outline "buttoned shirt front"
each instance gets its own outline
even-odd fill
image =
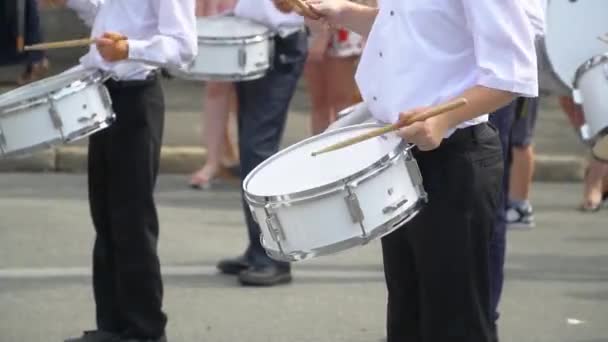
[[[392,123],[398,121],[399,113],[417,107],[434,105],[460,95],[466,90],[477,85],[511,92],[524,96],[536,96],[538,91],[536,59],[533,34],[529,19],[519,1],[471,0],[382,0],[379,4],[379,12],[369,35],[356,75],[356,80],[363,98],[375,118],[382,122]],[[487,114],[460,124],[458,128],[465,127],[487,121]]]
[[[89,52],[79,60],[84,68],[97,68],[110,73],[117,80],[133,80],[144,79],[153,70],[159,67],[176,68],[182,68],[193,60],[198,51],[195,11],[195,0],[68,0],[67,5],[76,11],[79,16],[92,28],[91,37],[98,38],[106,32],[115,32],[128,36],[129,46],[129,53],[128,60],[117,62],[107,62],[100,55],[95,45],[91,46]]]

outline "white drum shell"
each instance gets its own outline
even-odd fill
[[[581,131],[581,138],[585,141],[592,145],[598,140],[608,134],[608,95],[608,61],[608,54],[593,57],[584,63],[577,71],[577,75],[575,83],[575,89],[573,93],[575,102],[582,106],[586,123]]]
[[[244,183],[245,197],[254,217],[260,226],[262,245],[273,259],[292,262],[335,253],[354,247],[364,245],[393,231],[416,215],[426,201],[426,197],[417,163],[404,143],[399,151],[370,167],[355,178],[347,177],[331,188],[311,189],[306,196],[283,196],[279,198],[262,201],[247,191],[247,178]],[[357,223],[358,209],[364,218]],[[351,194],[356,197],[356,204],[353,203]]]
[[[271,66],[274,55],[274,42],[271,30],[263,26],[243,18],[229,17],[216,17],[212,18],[199,18],[199,27],[205,27],[206,22],[226,20],[231,20],[236,24],[240,24],[242,35],[235,34],[229,37],[223,36],[211,36],[207,30],[204,37],[199,34],[198,45],[199,54],[186,70],[178,71],[172,70],[171,73],[180,78],[201,81],[242,81],[251,80],[263,77]],[[254,33],[247,31],[254,28]]]
[[[0,108],[0,150],[4,156],[27,154],[50,147],[56,144],[67,143],[80,139],[109,126],[114,119],[110,97],[107,90],[103,84],[101,74],[82,74],[89,79],[85,81],[77,81],[58,89],[54,89],[45,97],[31,99]]]

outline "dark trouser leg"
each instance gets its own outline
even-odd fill
[[[388,294],[388,315],[387,320],[388,342],[491,342],[490,295],[488,273],[488,250],[503,170],[500,146],[495,131],[484,125],[474,129],[464,130],[452,137],[436,151],[416,153],[416,157],[423,175],[425,188],[429,195],[429,203],[414,219],[382,240],[383,253]]]
[[[269,157],[278,152],[286,120],[290,102],[301,74],[306,56],[306,35],[299,32],[277,42],[277,59],[284,54],[293,60],[287,65],[276,61],[273,69],[264,77],[260,79],[237,84],[238,108],[239,145],[241,162],[241,181],[245,178],[252,170]],[[243,207],[249,235],[249,245],[246,255],[251,263],[259,266],[276,264],[288,269],[289,263],[279,263],[268,257],[260,242],[260,229],[253,219],[247,205],[243,199]]]
[[[158,81],[143,85],[127,87],[109,86],[117,121],[102,134],[96,137],[97,141],[91,148],[93,155],[90,159],[96,163],[91,166],[90,184],[95,193],[91,194],[94,220],[98,234],[95,251],[95,261],[94,288],[98,311],[99,328],[118,327],[128,336],[157,338],[163,335],[167,319],[162,310],[163,288],[157,251],[157,243],[159,230],[157,214],[153,195],[159,164],[164,118],[163,92]]]
[[[37,44],[43,41],[39,12],[38,7],[37,0],[26,0],[26,34],[25,40],[27,45]],[[28,60],[29,64],[39,63],[44,57],[44,51],[28,51]]]
[[[504,268],[506,249],[506,207],[508,203],[509,181],[511,159],[510,142],[511,129],[515,118],[516,103],[518,102],[514,101],[512,103],[491,114],[490,119],[491,123],[498,129],[500,140],[502,147],[504,166],[502,186],[496,213],[494,233],[492,236],[490,244],[490,265],[491,299],[491,311],[493,315],[494,324],[499,319],[498,306],[502,291],[504,279]]]

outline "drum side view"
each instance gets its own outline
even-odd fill
[[[80,72],[61,74],[44,80],[38,81],[0,96],[0,152],[3,157],[24,155],[59,144],[73,142],[108,127],[114,119],[110,97],[103,83],[106,77],[99,71],[84,71]]]
[[[608,160],[608,98],[604,95],[608,93],[608,54],[602,54],[591,58],[577,69],[574,84],[573,98],[576,103],[582,106],[586,123],[582,128],[580,133],[583,140],[591,146],[592,152],[596,158],[603,160]]]
[[[270,29],[247,19],[230,16],[198,18],[198,36],[199,54],[187,70],[173,70],[169,71],[176,77],[188,80],[201,81],[242,81],[251,80],[263,77],[271,66],[274,55],[274,45],[273,34]]]
[[[380,157],[374,162],[355,172],[345,171],[345,175],[336,181],[289,194],[276,190],[277,196],[260,196],[255,194],[255,187],[249,187],[256,177],[256,169],[244,181],[245,196],[255,219],[260,224],[262,245],[273,259],[292,262],[308,259],[319,256],[333,254],[355,247],[364,245],[393,231],[416,215],[426,201],[426,194],[422,185],[422,176],[407,144],[398,138],[393,136],[379,138],[370,142],[363,153],[375,150]],[[370,128],[377,128],[378,124],[365,124],[334,130],[306,140],[310,141],[322,141],[329,135],[347,132],[360,132]],[[296,145],[279,153],[257,168],[270,167],[287,154],[297,153],[307,157],[310,152]],[[305,183],[309,180],[298,173],[298,181]],[[384,140],[389,140],[393,144],[388,146]],[[350,156],[355,157],[357,152],[351,151]],[[327,164],[326,168],[331,168],[332,164]]]

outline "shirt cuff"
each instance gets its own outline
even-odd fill
[[[146,49],[148,45],[148,42],[140,40],[136,40],[130,39],[128,41],[129,52],[128,53],[128,59],[135,60],[146,60]]]
[[[509,79],[504,79],[496,76],[488,75],[483,75],[479,77],[477,84],[482,86],[495,89],[511,92],[516,94],[522,97],[538,97],[539,87],[537,82],[526,81],[517,81]]]

